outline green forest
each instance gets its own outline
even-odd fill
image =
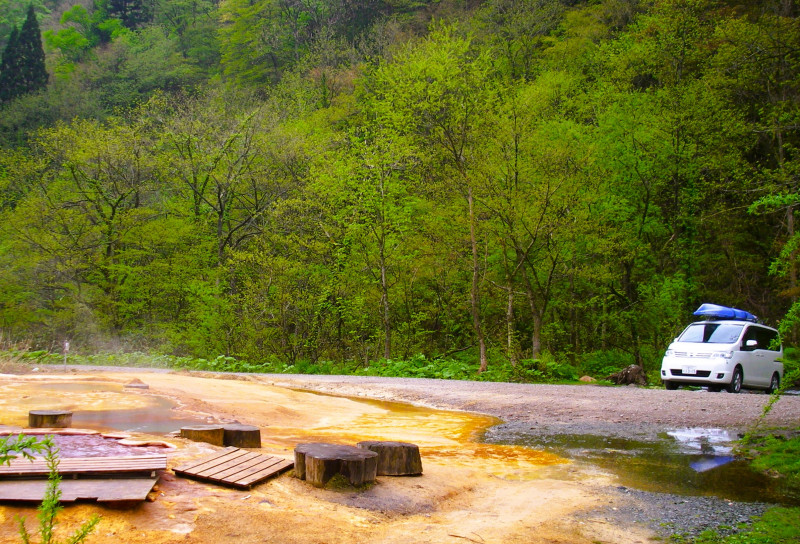
[[[0,332],[4,345],[59,352],[67,340],[75,352],[152,353],[211,361],[219,368],[325,371],[440,367],[439,378],[491,375],[529,380],[602,376],[634,362],[656,372],[665,348],[703,301],[739,307],[782,329],[787,346],[797,341],[799,236],[795,222],[800,193],[800,10],[791,0],[77,0],[0,0]]]

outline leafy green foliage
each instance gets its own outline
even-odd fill
[[[601,378],[634,362],[653,375],[665,347],[702,301],[745,307],[773,324],[781,318],[787,345],[793,344],[797,294],[797,107],[800,72],[797,19],[780,9],[714,1],[580,2],[490,0],[479,7],[455,2],[263,0],[115,1],[72,7],[47,25],[48,65],[57,73],[44,90],[3,103],[0,119],[0,328],[15,338],[29,338],[36,351],[71,339],[78,352],[171,353],[177,358],[163,363],[208,369],[370,372],[409,375],[544,381],[572,380],[586,373]],[[0,12],[0,25],[22,18]]]

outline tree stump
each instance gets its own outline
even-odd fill
[[[242,448],[261,448],[260,428],[254,426],[239,424],[225,424],[223,427],[224,432],[223,441],[223,445],[228,446],[232,446]]]
[[[358,447],[372,451],[378,454],[377,469],[377,475],[400,476],[405,476],[418,475],[422,474],[422,464],[418,446],[414,444],[401,442],[387,441],[363,441],[358,443]]]
[[[180,437],[189,439],[189,440],[206,442],[215,445],[220,446],[224,446],[224,438],[225,434],[223,426],[219,425],[198,425],[196,426],[192,426],[182,427],[180,430]]]
[[[351,446],[322,443],[305,443],[297,446],[294,451],[295,455],[295,476],[309,482],[318,487],[322,487],[334,476],[339,474],[345,477],[351,485],[357,486],[375,481],[377,472],[378,454],[363,448]]]
[[[65,428],[71,426],[73,412],[64,410],[33,410],[29,412],[29,421],[28,426],[34,428]]]

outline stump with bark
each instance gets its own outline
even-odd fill
[[[410,443],[389,441],[363,441],[358,443],[358,447],[363,448],[378,453],[378,460],[377,475],[401,476],[422,475],[422,464],[418,446]]]
[[[64,410],[31,410],[29,414],[28,426],[32,428],[65,428],[71,426],[73,412]]]
[[[638,365],[630,365],[616,373],[609,375],[607,379],[618,385],[629,385],[633,384],[640,385],[647,385],[647,378],[643,368]]]
[[[224,444],[224,429],[222,425],[198,425],[196,426],[190,426],[182,427],[180,431],[180,437],[189,439],[189,440],[206,442],[214,445],[223,446]]]
[[[342,475],[351,485],[358,486],[375,481],[377,473],[378,454],[367,449],[351,446],[322,443],[305,443],[297,446],[294,451],[295,455],[295,477],[305,480],[318,487],[323,487],[333,476]]]
[[[239,424],[225,424],[223,427],[223,444],[226,446],[232,446],[242,448],[261,448],[260,428],[254,426]]]

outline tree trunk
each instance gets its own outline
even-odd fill
[[[470,238],[472,253],[472,263],[471,308],[474,329],[479,346],[480,358],[480,362],[479,373],[485,372],[488,365],[485,340],[480,315],[480,302],[479,285],[480,273],[478,253],[478,247],[475,226],[474,201],[472,188],[470,185],[467,196],[470,232]]]
[[[391,319],[388,282],[385,258],[385,240],[382,238],[380,242],[380,260],[381,292],[382,317],[384,329],[384,359],[391,359],[391,344],[392,340],[391,331]]]
[[[514,308],[514,296],[513,287],[511,282],[509,279],[507,297],[507,310],[506,314],[507,328],[507,352],[510,363],[512,367],[516,367],[518,363],[517,344],[516,342]]]

